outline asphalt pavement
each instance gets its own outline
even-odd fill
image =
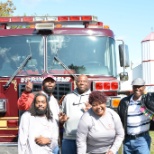
[[[18,146],[0,146],[0,154],[18,154],[17,147]]]

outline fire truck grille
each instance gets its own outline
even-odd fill
[[[72,87],[71,88],[71,83],[67,82],[69,83],[57,83],[54,91],[53,94],[59,101],[63,95],[65,95],[71,91]]]
[[[55,99],[56,97],[59,101],[63,95],[65,95],[71,91],[72,87],[71,88],[71,83],[68,82],[64,83],[60,83],[62,82],[58,83],[57,83],[54,91],[53,94],[55,97]],[[34,82],[33,87],[33,92],[36,92],[41,91],[42,85],[40,84],[35,84]],[[25,88],[25,84],[19,84],[19,88],[18,86],[19,91],[19,95],[17,96],[21,97],[20,96],[24,90]]]

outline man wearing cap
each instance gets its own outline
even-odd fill
[[[150,123],[150,118],[147,116],[142,112],[141,111],[141,103],[142,95],[144,94],[145,86],[145,82],[144,80],[140,78],[136,78],[132,83],[133,92],[130,96],[123,98],[120,102],[118,109],[118,113],[120,117],[124,127],[125,131],[125,138],[123,143],[124,147],[124,154],[150,154],[150,149],[151,139],[149,135]]]
[[[55,82],[54,76],[53,76],[49,74],[45,76],[43,81],[42,84],[42,90],[41,92],[47,95],[49,99],[49,102],[50,108],[55,119],[57,120],[60,118],[58,117],[59,111],[59,106],[57,101],[53,95],[53,91],[54,91],[56,84],[56,80]],[[34,84],[30,81],[28,81],[25,86],[25,90],[20,97],[17,102],[18,108],[20,110],[25,111],[29,109],[33,100],[34,96],[34,93],[32,93],[33,85]]]
[[[57,121],[57,125],[59,121],[59,115],[60,109],[57,101],[53,95],[53,91],[54,91],[56,84],[56,80],[55,82],[54,76],[48,74],[48,75],[45,76],[43,81],[42,84],[42,90],[41,92],[45,94],[46,95],[47,95],[49,103],[49,105],[52,115],[53,113],[53,118]],[[33,83],[29,81],[28,81],[25,86],[25,90],[20,97],[17,102],[18,108],[19,110],[24,111],[29,110],[30,107],[32,103],[35,96],[33,92],[32,94],[33,84]],[[58,146],[55,150],[54,154],[58,154]]]

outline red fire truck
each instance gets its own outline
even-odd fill
[[[119,102],[118,92],[120,89],[120,83],[117,79],[117,65],[116,60],[117,54],[115,50],[115,41],[113,32],[109,28],[109,26],[102,25],[104,24],[98,21],[97,17],[93,16],[20,16],[16,17],[0,17],[0,144],[16,143],[18,136],[19,112],[17,106],[17,101],[24,89],[25,85],[28,80],[30,80],[34,83],[33,92],[41,90],[41,84],[44,74],[50,74],[54,75],[57,82],[54,95],[59,101],[63,95],[64,95],[71,91],[75,88],[75,79],[80,74],[86,74],[91,82],[91,90],[97,90],[104,91],[108,97],[108,106],[114,109],[116,108]],[[125,68],[128,64],[128,58],[126,52],[124,42],[119,46],[121,67]],[[120,74],[122,79],[128,78],[125,71]]]

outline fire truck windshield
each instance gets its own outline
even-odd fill
[[[23,36],[18,36],[0,37],[0,76],[10,76],[17,70],[28,55],[32,56],[27,62],[27,64],[19,71],[17,75],[34,75],[41,74],[45,71],[48,71],[49,73],[66,75],[70,74],[70,70],[74,74],[92,74],[97,75],[116,76],[116,66],[115,42],[112,38],[99,36],[94,36],[72,35],[51,35],[47,36],[37,35],[25,35]],[[55,56],[66,65],[68,69],[65,68],[54,58]]]

